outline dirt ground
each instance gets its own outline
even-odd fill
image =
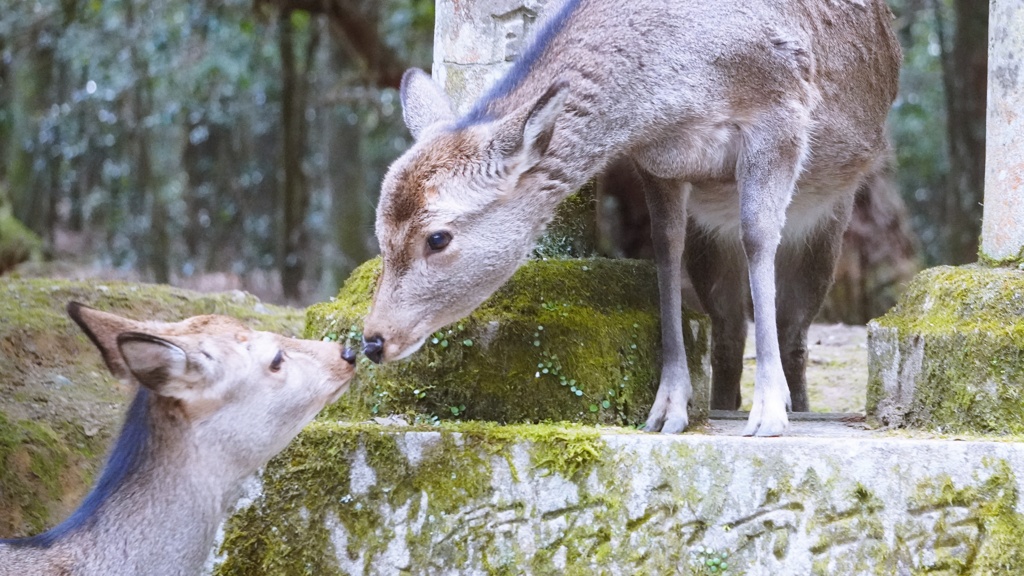
[[[866,330],[865,326],[852,326],[841,324],[816,324],[811,326],[808,339],[809,355],[807,365],[807,378],[811,411],[816,412],[864,412],[866,403],[867,367]],[[751,405],[756,361],[753,324],[750,324],[744,357],[744,371],[741,383],[743,403],[742,410],[749,410]]]

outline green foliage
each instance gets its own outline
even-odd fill
[[[948,180],[957,176],[950,174],[949,147],[947,125],[949,121],[941,58],[942,49],[938,27],[942,22],[949,30],[942,30],[946,38],[952,37],[955,18],[951,0],[924,3],[907,0],[889,0],[897,19],[894,23],[904,51],[898,97],[889,116],[889,130],[897,160],[896,175],[903,198],[907,204],[912,226],[919,237],[927,266],[950,262],[949,247],[946,242],[949,231],[945,230],[948,206],[957,200],[949,198]],[[936,9],[942,10],[943,19],[936,19]]]
[[[55,227],[81,230],[100,264],[155,273],[154,266],[167,267],[173,280],[208,271],[242,272],[276,269],[279,241],[282,76],[276,10],[271,4],[236,0],[212,3],[189,0],[97,0],[67,3],[45,0],[14,3],[0,11],[0,186],[8,183],[17,217],[52,244]],[[303,164],[310,200],[304,231],[311,247],[324,247],[324,258],[308,257],[307,280],[314,286],[323,280],[327,295],[337,287],[331,280],[367,257],[370,215],[384,168],[409,143],[398,111],[396,90],[364,86],[362,64],[330,33],[324,16],[296,10],[289,16],[312,90],[305,116],[312,127]],[[428,65],[434,4],[428,0],[365,2],[366,9],[380,13],[379,32],[386,44],[411,65]],[[311,54],[303,51],[315,30],[325,38]],[[354,239],[338,238],[337,227],[352,226]]]

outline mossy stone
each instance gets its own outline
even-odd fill
[[[356,382],[344,398],[328,410],[327,417],[360,420],[372,416],[402,414],[418,420],[467,419],[507,422],[565,421],[628,425],[642,423],[653,402],[660,370],[660,326],[655,268],[649,261],[596,259],[531,260],[519,269],[511,280],[471,315],[429,337],[423,349],[404,362],[377,366],[362,358]],[[307,310],[306,338],[357,341],[369,306],[381,261],[373,260],[357,268],[334,301],[313,306]],[[709,325],[704,317],[684,309],[684,323],[689,365],[695,392],[690,422],[698,422],[707,416],[709,385],[708,351]]]
[[[1024,434],[1024,270],[964,266],[933,268],[920,273],[908,286],[896,307],[869,325],[869,375],[867,409],[885,424],[951,432]]]
[[[26,227],[5,209],[0,208],[0,275],[4,274],[17,265],[41,254],[42,248],[42,242],[40,238]]]
[[[219,553],[208,565],[216,576],[258,574],[747,574],[751,575],[912,574],[984,575],[1024,573],[1019,472],[1024,454],[1009,442],[943,442],[879,436],[848,442],[819,438],[755,439],[695,434],[665,435],[579,425],[501,425],[477,422],[445,422],[438,426],[400,426],[318,420],[312,424],[250,484],[235,514],[225,523]]]
[[[591,180],[575,193],[569,196],[558,205],[554,217],[537,243],[533,254],[534,258],[588,258],[597,255],[597,206],[595,181]]]
[[[177,321],[197,314],[216,313],[240,318],[251,327],[297,336],[303,325],[302,311],[261,304],[257,298],[241,292],[204,294],[158,285],[66,281],[62,280],[4,278],[0,280],[0,537],[24,536],[40,532],[67,516],[81,502],[102,462],[123,415],[124,407],[131,392],[110,376],[99,354],[81,330],[68,318],[63,308],[71,300],[140,320]]]

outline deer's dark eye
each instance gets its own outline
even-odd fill
[[[451,232],[443,231],[439,231],[431,234],[427,239],[427,244],[431,251],[437,252],[443,250],[450,242],[452,238]]]
[[[270,371],[275,372],[279,371],[284,360],[283,351],[279,350],[273,359],[269,367]]]

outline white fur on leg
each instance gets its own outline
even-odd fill
[[[682,375],[667,375],[661,379],[656,398],[644,428],[647,432],[679,433],[685,430],[688,424],[688,404],[693,392],[688,373]]]
[[[786,433],[789,427],[787,411],[790,405],[789,389],[783,372],[781,368],[781,361],[776,357],[774,362],[769,359],[759,360],[756,373],[753,403],[747,424],[743,432],[743,436],[780,436]]]

